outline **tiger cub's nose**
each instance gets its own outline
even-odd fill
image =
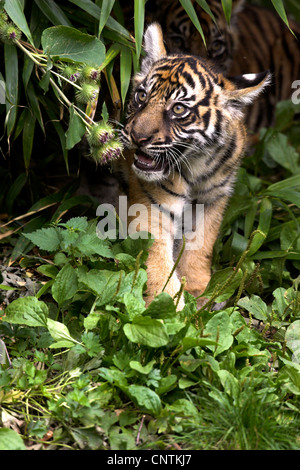
[[[151,142],[153,138],[153,135],[149,135],[151,136],[142,133],[138,133],[133,130],[132,129],[131,136],[131,137],[134,143],[139,146],[145,146]]]

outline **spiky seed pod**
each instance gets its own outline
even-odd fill
[[[7,22],[8,20],[8,16],[6,12],[4,11],[6,10],[0,10],[0,22]]]
[[[82,81],[86,81],[91,80],[97,82],[99,81],[100,77],[100,72],[94,67],[86,65],[86,66],[83,67],[80,72],[80,78]]]
[[[75,82],[79,76],[79,72],[77,68],[71,65],[66,65],[62,70],[62,75],[69,80],[73,82]]]
[[[87,103],[96,99],[98,95],[99,91],[99,87],[97,85],[90,83],[84,82],[86,83],[82,83],[81,88],[81,90],[77,90],[76,93],[76,99],[81,103]]]
[[[119,141],[115,140],[111,140],[105,144],[100,147],[91,147],[91,155],[94,160],[99,164],[104,165],[109,163],[115,160],[121,156],[123,150],[123,146]]]
[[[90,145],[96,147],[106,143],[114,137],[114,131],[112,126],[106,122],[105,121],[101,121],[101,122],[95,124],[90,128],[89,132],[90,132],[87,138],[88,141]]]
[[[20,30],[14,25],[10,23],[10,24],[3,22],[1,22],[0,27],[0,36],[2,41],[6,43],[12,43],[16,41],[16,40],[20,40],[22,34]]]

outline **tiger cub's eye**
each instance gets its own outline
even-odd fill
[[[187,108],[183,105],[178,103],[174,105],[172,109],[173,114],[178,115],[176,116],[180,116],[184,114],[187,110]]]
[[[137,103],[141,104],[145,102],[147,98],[147,93],[143,90],[138,90],[135,95],[135,100],[136,98]]]

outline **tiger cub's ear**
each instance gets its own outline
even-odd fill
[[[256,97],[271,83],[271,73],[267,71],[260,73],[245,74],[236,77],[227,79],[228,87],[226,91],[226,100],[229,106],[235,108],[240,108],[247,105],[251,104]]]
[[[155,61],[159,60],[162,57],[166,55],[166,50],[164,45],[162,29],[158,23],[151,23],[146,30],[144,36],[144,48],[147,56],[143,60],[141,66],[141,71],[144,75],[147,73]]]

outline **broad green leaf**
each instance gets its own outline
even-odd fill
[[[177,381],[177,376],[173,374],[170,375],[165,377],[160,380],[158,389],[157,387],[156,390],[156,391],[158,395],[161,395],[168,392],[175,387],[175,385]]]
[[[209,339],[216,341],[217,345],[218,346],[208,345],[207,346],[210,350],[214,352],[214,356],[215,356],[229,349],[233,342],[233,338],[232,333],[233,327],[228,313],[224,311],[225,312],[220,312],[214,315],[207,323],[204,330],[204,335],[208,335]]]
[[[134,0],[134,26],[135,32],[136,48],[136,52],[137,60],[139,59],[141,51],[142,45],[143,36],[144,28],[145,4],[145,0]]]
[[[257,229],[259,233],[255,233],[255,234],[252,240],[251,245],[249,249],[249,256],[251,256],[258,251],[264,242],[268,234],[269,229],[271,224],[272,216],[272,204],[269,198],[263,198],[261,203],[260,210],[259,224]]]
[[[49,347],[68,347],[66,348],[71,347],[78,343],[70,334],[68,328],[63,324],[57,321],[48,318],[47,323],[47,327],[49,331],[50,334],[55,341],[56,342]]]
[[[19,79],[18,58],[17,49],[15,45],[8,44],[4,44],[4,56],[5,72],[6,94],[6,112],[7,116],[5,121],[8,136],[10,136],[14,128],[17,116],[18,103],[19,83]]]
[[[54,282],[52,286],[52,293],[53,297],[59,305],[60,305],[67,300],[71,299],[74,296],[78,289],[77,275],[74,269],[70,264],[66,264],[61,270],[56,277]]]
[[[130,396],[132,400],[136,402],[139,407],[143,410],[154,415],[160,414],[161,408],[161,402],[159,396],[152,390],[144,386],[140,385],[131,385],[126,388],[125,392]]]
[[[43,228],[31,233],[24,233],[23,235],[36,245],[41,249],[51,252],[57,250],[61,242],[61,238],[60,233],[61,229],[54,227],[47,228]]]
[[[283,167],[287,169],[292,173],[299,173],[299,167],[298,165],[299,155],[295,148],[289,145],[287,136],[283,134],[278,132],[279,133],[273,134],[272,138],[268,140],[266,144],[266,148],[275,162],[279,163]]]
[[[6,321],[10,323],[19,324],[35,327],[47,327],[48,307],[44,302],[40,301],[35,297],[31,296],[27,296],[25,297],[21,297],[15,300],[8,305],[5,311],[6,313]]]
[[[153,360],[149,362],[144,366],[139,362],[137,361],[130,361],[130,363],[129,364],[132,369],[137,371],[142,374],[148,375],[151,371],[153,367],[153,366],[156,362],[156,360]]]
[[[128,339],[133,342],[154,348],[165,346],[169,342],[169,338],[165,326],[158,320],[153,319],[146,317],[136,316],[131,324],[130,323],[124,324],[124,332]]]
[[[105,59],[105,48],[102,42],[97,38],[82,32],[77,29],[67,26],[54,26],[43,31],[42,38],[42,45],[45,53],[55,58],[56,57],[62,60],[70,61],[87,64],[93,66],[99,67]]]
[[[0,450],[8,450],[12,451],[21,450],[26,450],[26,447],[21,437],[18,433],[11,429],[4,427],[0,429]]]
[[[222,270],[216,271],[212,276],[210,281],[203,294],[203,297],[211,297],[218,293],[218,297],[214,300],[217,302],[221,302],[231,297],[240,284],[241,280],[243,276],[242,270],[237,271],[233,268],[228,267]],[[231,276],[233,276],[230,282],[227,282]]]
[[[117,294],[121,288],[123,280],[125,277],[123,271],[115,272],[107,270],[101,270],[93,269],[86,273],[81,273],[79,276],[79,282],[83,284],[85,288],[93,292],[99,299],[97,303],[97,306],[103,305],[109,303]]]
[[[233,374],[226,370],[218,370],[217,373],[220,379],[220,380],[225,392],[234,400],[234,403],[238,403],[237,402],[239,395],[240,388],[240,384],[237,378],[233,376]]]
[[[298,359],[300,359],[300,320],[296,320],[287,327],[285,338],[286,344],[287,346],[292,352],[297,354]]]
[[[72,24],[67,17],[63,11],[54,0],[34,0],[37,5],[41,11],[43,15],[44,15],[49,19],[51,23],[57,26],[60,25],[72,26]]]
[[[131,292],[126,292],[124,295],[124,303],[130,320],[133,320],[134,317],[142,314],[145,310],[145,308],[144,303],[140,302]]]
[[[196,28],[200,34],[205,45],[206,45],[206,41],[202,28],[195,10],[191,0],[180,0],[181,5],[182,5],[185,10]]]
[[[173,300],[171,296],[167,293],[163,292],[156,297],[151,303],[147,309],[146,313],[149,317],[162,319],[169,318],[176,318],[176,308]]]
[[[255,295],[251,295],[251,297],[250,298],[246,297],[242,298],[238,301],[238,306],[244,308],[248,311],[257,319],[263,321],[267,321],[268,319],[267,305],[265,303],[259,296]]]
[[[31,44],[34,45],[33,39],[24,14],[21,1],[19,0],[6,0],[5,3],[4,7],[7,13],[11,19],[26,36]]]
[[[66,146],[68,150],[72,149],[78,142],[80,142],[86,130],[85,126],[82,120],[78,114],[75,111],[73,106],[72,105],[69,109],[70,114],[70,118],[68,130],[66,132]]]

